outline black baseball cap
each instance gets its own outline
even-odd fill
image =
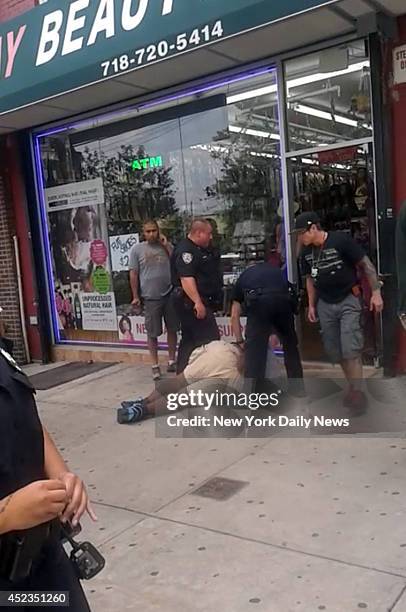
[[[304,212],[297,217],[295,221],[295,226],[293,231],[291,232],[292,234],[301,232],[306,231],[310,229],[312,225],[320,225],[320,219],[316,212]]]

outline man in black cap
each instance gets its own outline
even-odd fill
[[[380,314],[384,307],[381,292],[382,283],[378,279],[376,269],[361,247],[345,232],[327,232],[322,229],[318,215],[312,211],[297,216],[294,230],[302,247],[300,258],[303,273],[306,277],[306,284],[309,302],[309,322],[316,323],[319,317],[326,352],[334,364],[339,362],[349,383],[349,390],[343,403],[354,416],[363,413],[367,406],[366,396],[360,387],[363,375],[362,364],[362,352],[364,344],[363,332],[361,324],[362,304],[361,300],[362,296],[358,280],[358,271],[366,275],[372,291],[370,310]]]

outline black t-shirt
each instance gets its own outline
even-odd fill
[[[172,278],[172,282],[174,286],[180,286],[182,277],[189,277],[195,278],[198,291],[202,299],[214,300],[218,300],[223,288],[223,276],[221,270],[221,260],[220,253],[217,249],[200,247],[187,237],[179,243],[174,250],[171,260]]]
[[[365,256],[365,252],[348,234],[341,232],[330,232],[323,247],[303,247],[301,254],[301,266],[303,274],[312,277],[319,296],[324,301],[328,303],[338,303],[344,300],[351,292],[353,286],[357,284],[357,272],[356,267]]]
[[[253,266],[244,271],[238,279],[233,292],[233,301],[244,303],[244,292],[257,289],[268,290],[277,293],[286,293],[288,296],[288,282],[283,271],[269,263],[261,263]]]

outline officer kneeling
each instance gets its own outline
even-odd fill
[[[285,365],[290,384],[291,393],[297,395],[303,395],[304,391],[303,378],[303,370],[298,347],[298,340],[295,328],[294,314],[295,308],[293,291],[283,272],[269,263],[257,263],[245,270],[239,278],[234,289],[232,311],[232,322],[233,332],[238,344],[245,346],[245,378],[253,383],[256,391],[260,391],[264,387],[269,340],[271,334],[275,331],[283,344]],[[240,320],[244,304],[247,318],[246,336],[245,343],[242,337],[242,332]]]
[[[61,543],[61,522],[75,527],[86,510],[93,520],[97,520],[90,506],[85,486],[77,476],[70,472],[46,430],[41,425],[34,398],[35,391],[29,380],[8,353],[0,348],[0,591],[24,592],[29,591],[56,592],[69,591],[69,609],[73,612],[89,612],[89,608],[72,561],[66,555]],[[5,610],[13,609],[2,601],[2,605],[6,604]],[[47,603],[48,609],[55,609]]]

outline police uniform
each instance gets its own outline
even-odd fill
[[[46,479],[44,460],[44,442],[42,426],[38,414],[34,397],[35,391],[29,380],[8,353],[0,348],[0,499],[4,499],[12,493],[35,481]],[[64,551],[60,541],[60,532],[54,523],[48,523],[17,534],[23,543],[18,557],[15,533],[0,534],[0,591],[70,591],[70,611],[75,612],[91,612],[71,563]],[[1,609],[10,610],[15,608],[7,607]]]
[[[245,348],[245,377],[260,386],[265,378],[269,338],[275,330],[283,344],[285,363],[288,377],[296,380],[290,388],[302,391],[303,370],[298,347],[298,338],[295,330],[294,315],[294,308],[288,282],[283,272],[269,263],[259,263],[245,270],[239,278],[233,291],[233,300],[245,305],[247,320]]]
[[[182,373],[187,364],[192,351],[201,346],[220,339],[220,336],[213,310],[220,304],[223,282],[221,271],[220,254],[216,249],[200,247],[187,237],[179,243],[172,254],[172,281],[175,288],[175,297],[177,310],[180,319],[182,336],[178,352],[178,374]],[[194,304],[181,288],[181,277],[195,278],[198,292],[207,310],[206,319],[197,319],[194,310]]]

